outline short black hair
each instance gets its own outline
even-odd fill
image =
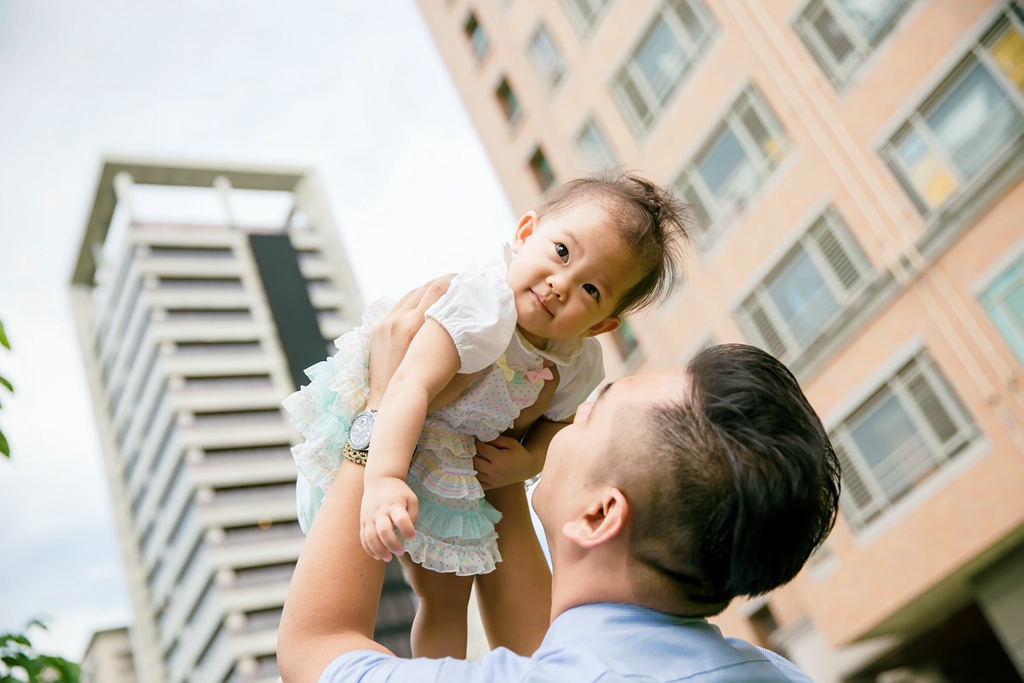
[[[741,344],[713,346],[697,355],[685,368],[689,384],[679,401],[656,405],[646,410],[643,464],[645,484],[629,503],[633,513],[630,541],[633,559],[671,583],[690,601],[723,607],[735,596],[763,594],[790,581],[831,531],[836,520],[840,490],[840,465],[822,424],[790,371],[778,360],[758,348]]]
[[[609,211],[613,224],[628,247],[637,256],[645,272],[639,282],[621,296],[612,312],[613,316],[642,311],[664,301],[671,293],[681,275],[681,263],[684,250],[689,241],[689,209],[664,188],[635,174],[600,174],[571,180],[554,189],[537,211],[538,221],[549,215],[554,215],[584,200],[600,201]]]

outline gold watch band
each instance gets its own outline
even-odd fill
[[[367,451],[358,451],[355,449],[346,441],[343,446],[343,454],[344,458],[358,465],[365,466],[367,461]]]

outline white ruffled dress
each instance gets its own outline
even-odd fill
[[[544,416],[557,422],[569,418],[603,379],[601,346],[594,338],[550,341],[546,350],[538,350],[517,331],[513,293],[505,281],[511,252],[506,247],[506,259],[471,268],[454,278],[447,293],[426,312],[426,317],[436,319],[450,334],[460,355],[460,374],[479,374],[456,401],[427,415],[406,481],[420,500],[416,538],[404,540],[404,549],[414,561],[433,571],[470,575],[489,573],[500,559],[495,525],[501,516],[485,499],[473,466],[476,439],[491,441],[510,428],[522,409],[534,404],[550,371],[545,372],[545,360],[557,366],[561,381]],[[283,401],[294,425],[306,439],[291,450],[300,472],[297,485],[299,522],[306,532],[342,460],[342,449],[354,416],[365,405],[368,395],[369,330],[395,303],[384,298],[373,303],[363,315],[363,325],[336,340],[337,354],[305,370],[311,382]]]

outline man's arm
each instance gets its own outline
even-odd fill
[[[278,636],[278,665],[285,683],[312,683],[318,680],[325,668],[337,657],[352,650],[369,649],[390,654],[387,649],[372,640],[385,563],[370,558],[362,549],[359,536],[359,514],[363,488],[363,468],[345,459],[342,464],[304,543],[291,583],[285,604]],[[376,407],[413,336],[423,322],[426,309],[446,291],[448,278],[430,283],[403,298],[380,326],[371,333],[370,395],[367,407]]]
[[[372,640],[379,598],[383,581],[384,563],[371,558],[363,551],[359,537],[359,516],[363,485],[363,467],[344,460],[304,543],[286,599],[278,636],[278,664],[284,683],[311,683],[318,681],[326,666],[341,654],[358,649],[369,649],[388,653],[387,649]]]

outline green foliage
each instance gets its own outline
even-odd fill
[[[0,455],[10,458],[10,448],[7,440],[1,429],[0,432]],[[5,332],[2,321],[0,321],[0,345],[10,350],[10,344]],[[2,376],[0,376],[0,386],[5,387],[9,393],[14,391],[12,384]],[[0,683],[5,683],[6,679],[0,679]]]
[[[39,654],[34,650],[28,637],[23,633],[0,633],[0,683],[79,683],[81,667],[60,657]],[[32,620],[25,626],[25,631],[34,626],[45,629],[45,625],[37,620]]]

